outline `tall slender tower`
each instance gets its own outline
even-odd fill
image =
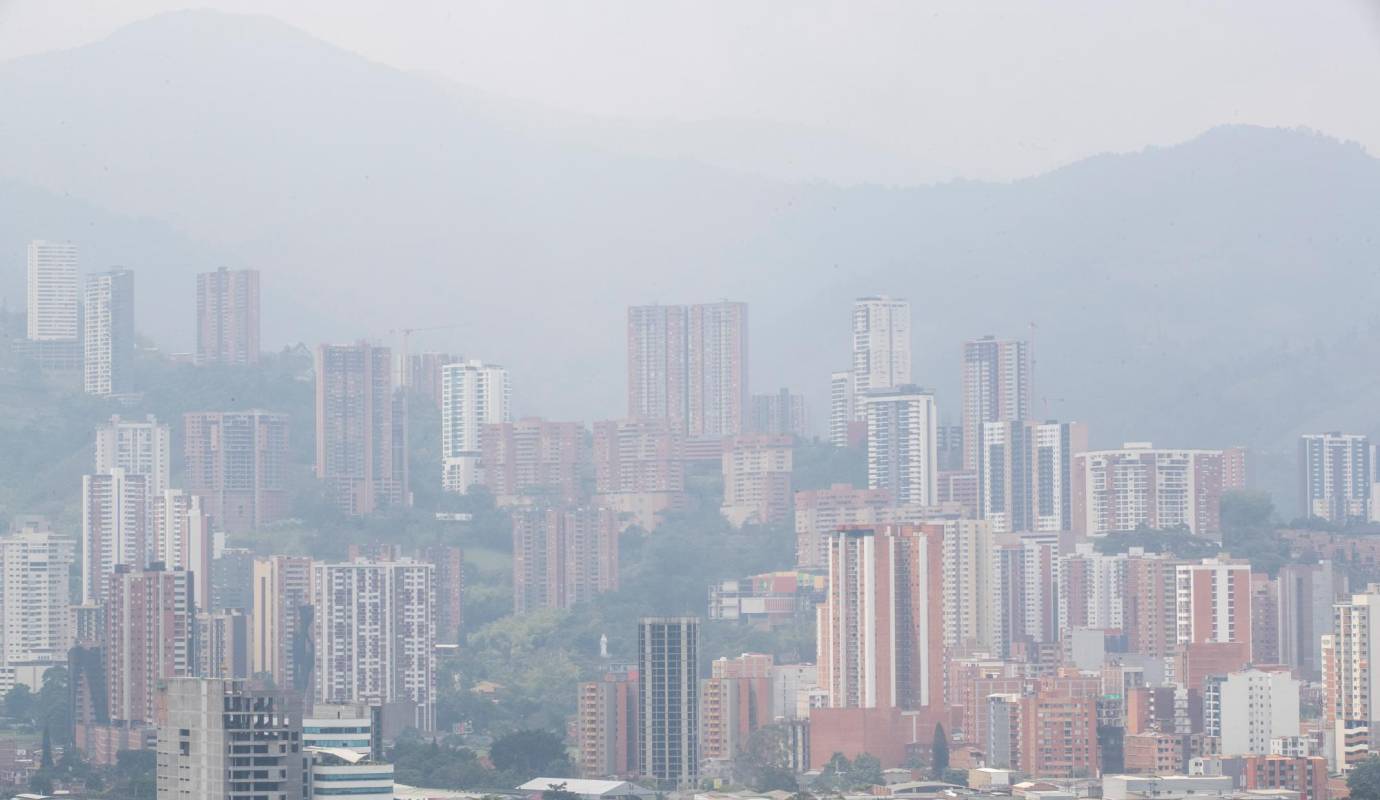
[[[313,561],[309,557],[274,555],[254,560],[252,568],[250,636],[251,673],[268,673],[276,686],[303,696],[309,687],[313,666],[311,659],[312,592],[311,587]]]
[[[699,619],[692,617],[655,617],[640,619],[638,634],[638,673],[640,677],[638,707],[640,716],[638,758],[642,774],[662,788],[670,789],[697,786],[699,770],[699,677],[698,673]]]
[[[119,564],[141,570],[152,560],[153,544],[151,520],[152,503],[148,476],[131,474],[120,468],[114,468],[107,472],[83,476],[81,563],[83,605],[103,603],[108,578]]]
[[[446,491],[465,493],[473,486],[481,482],[482,431],[485,425],[511,422],[511,390],[508,371],[501,366],[473,360],[448,364],[441,367],[442,383],[442,411],[441,415],[443,486]]]
[[[852,317],[852,388],[854,395],[852,406],[855,421],[865,419],[865,397],[869,391],[894,388],[911,382],[910,305],[907,300],[880,296],[858,298],[855,302]]]
[[[748,308],[745,302],[724,302],[694,305],[689,308],[688,364],[689,396],[687,406],[689,435],[700,437],[720,437],[738,434],[743,431],[749,393],[748,376]]]
[[[937,415],[933,393],[910,384],[886,390],[873,390],[865,397],[868,431],[868,476],[870,489],[887,489],[897,504],[927,506],[936,504],[938,497],[937,457]]]
[[[137,726],[154,724],[157,720],[159,685],[170,678],[195,676],[197,670],[194,625],[193,577],[183,570],[133,569],[119,564],[110,576],[105,606],[105,655],[109,718],[113,724],[122,722]]]
[[[965,341],[962,346],[963,376],[962,390],[963,410],[964,469],[975,470],[978,466],[978,450],[982,424],[988,422],[1025,420],[1032,415],[1031,371],[1028,344],[1020,340],[1000,340],[988,335],[980,339]]]
[[[354,345],[319,345],[316,358],[316,476],[326,483],[337,505],[348,514],[369,514],[382,507],[408,503],[406,405],[394,387],[390,349],[361,342]]]
[[[170,487],[171,437],[169,427],[158,422],[155,416],[149,414],[144,421],[122,419],[117,415],[111,418],[109,423],[97,429],[95,443],[95,472],[106,472],[118,467],[128,474],[148,476],[150,497],[159,496]]]
[[[628,413],[629,418],[670,420],[678,432],[684,433],[687,414],[688,391],[687,360],[688,314],[686,306],[630,306],[627,311]]]
[[[101,396],[125,394],[133,391],[133,361],[135,345],[134,298],[134,273],[130,270],[119,268],[88,276],[86,280],[84,303],[84,385],[86,394]]]
[[[222,267],[216,271],[197,274],[197,364],[251,365],[258,362],[260,353],[260,283],[258,270],[232,270]]]

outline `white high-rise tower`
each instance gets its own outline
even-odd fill
[[[442,437],[443,487],[448,491],[465,493],[480,480],[481,434],[484,425],[511,421],[510,406],[511,389],[507,370],[501,366],[471,360],[442,366]]]
[[[27,338],[32,341],[76,341],[79,336],[78,322],[80,297],[78,288],[77,249],[73,244],[36,240],[29,242],[27,256]]]
[[[852,320],[853,386],[854,400],[852,408],[855,421],[865,419],[864,399],[869,391],[894,388],[911,382],[910,307],[909,301],[883,296],[858,298],[854,304]]]

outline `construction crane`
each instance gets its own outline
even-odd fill
[[[411,334],[418,332],[426,332],[455,329],[461,326],[457,324],[422,327],[408,327],[389,330],[390,335],[401,335],[400,364],[399,375],[401,386],[409,391],[412,387],[412,379],[409,347]]]

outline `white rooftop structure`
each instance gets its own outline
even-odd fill
[[[625,781],[595,780],[568,778],[539,777],[531,780],[516,788],[520,791],[539,793],[558,787],[585,798],[654,798],[656,793],[650,789]]]

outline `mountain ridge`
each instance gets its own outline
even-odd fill
[[[816,419],[824,419],[828,372],[847,362],[849,300],[866,293],[906,296],[914,303],[915,378],[939,390],[942,414],[956,420],[959,343],[987,333],[1020,337],[1035,322],[1041,413],[1089,421],[1097,444],[1152,438],[1171,444],[1282,446],[1295,431],[1336,413],[1335,427],[1377,428],[1358,408],[1336,399],[1369,386],[1357,373],[1295,388],[1298,402],[1242,396],[1236,363],[1290,363],[1315,342],[1354,345],[1352,329],[1374,319],[1380,163],[1358,146],[1308,131],[1222,125],[1186,142],[1095,156],[1011,183],[961,180],[918,186],[794,184],[715,166],[621,150],[628,142],[565,136],[424,77],[376,64],[276,22],[203,12],[177,12],[87,47],[0,64],[0,106],[27,110],[1,123],[0,212],[1,295],[22,297],[22,243],[37,236],[83,239],[83,267],[97,269],[115,259],[138,270],[142,328],[170,351],[190,347],[192,274],[224,264],[264,271],[266,343],[377,337],[403,325],[456,323],[455,333],[414,340],[412,349],[447,349],[511,366],[519,412],[585,419],[622,414],[623,306],[732,297],[752,304],[753,389],[769,392],[784,384],[807,393]],[[1281,392],[1281,376],[1264,369],[1259,380]],[[1356,344],[1356,370],[1375,354]]]

